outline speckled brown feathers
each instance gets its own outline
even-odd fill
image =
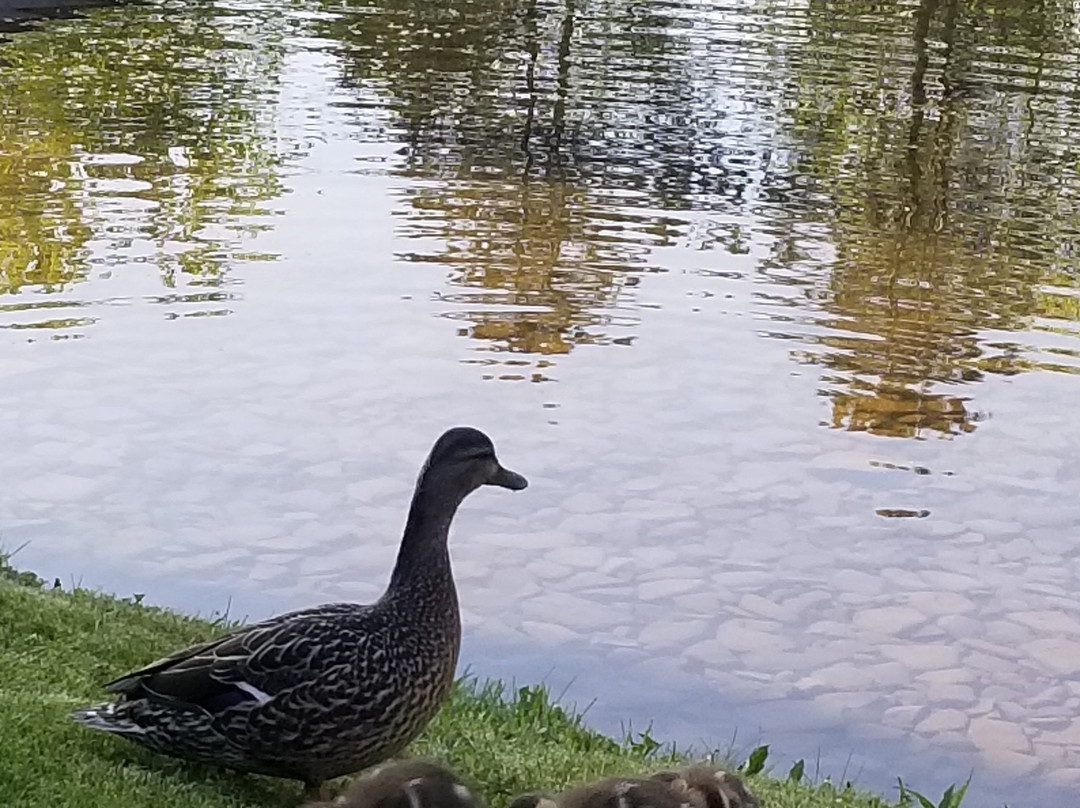
[[[759,808],[758,800],[746,787],[742,780],[735,774],[716,767],[704,764],[695,764],[679,771],[661,772],[653,775],[653,779],[666,783],[672,789],[693,808]]]
[[[315,802],[306,804],[303,808],[484,808],[484,803],[474,788],[452,772],[436,764],[418,760],[406,760],[387,763],[366,774],[352,783],[344,795],[331,802]]]
[[[674,791],[665,784],[655,780],[630,777],[612,777],[576,786],[552,797],[536,793],[521,795],[511,802],[509,808],[689,808],[688,804],[679,798]]]
[[[435,444],[419,477],[389,588],[375,604],[331,604],[289,613],[241,629],[215,641],[193,646],[113,681],[106,688],[121,697],[118,701],[75,711],[71,717],[87,726],[122,735],[159,752],[263,774],[301,779],[314,791],[325,780],[370,766],[396,754],[422,730],[444,701],[452,684],[460,643],[460,616],[447,547],[449,526],[460,502],[480,485],[489,484],[518,490],[527,486],[524,478],[499,466],[490,440],[478,430],[458,427],[443,434]]]
[[[392,601],[351,609],[337,605],[292,613],[258,625],[204,649],[194,656],[185,653],[108,686],[126,697],[110,710],[116,730],[158,751],[187,758],[217,762],[242,770],[296,778],[312,784],[377,763],[396,753],[424,727],[447,696],[456,664],[460,634],[456,596],[451,587],[442,598],[430,598],[412,606],[411,615],[432,627],[431,632],[415,632],[392,618],[399,611]]]
[[[736,775],[715,767],[703,764],[696,764],[678,771],[660,772],[647,779],[632,777],[612,777],[576,786],[552,797],[537,793],[521,795],[511,802],[509,808],[759,808],[759,803]]]

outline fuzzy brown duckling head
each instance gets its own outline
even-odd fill
[[[537,794],[528,794],[517,797],[508,808],[688,808],[686,801],[664,783],[649,779],[614,777],[576,786],[553,797]]]
[[[539,793],[527,793],[517,797],[509,804],[508,808],[558,808],[557,804],[552,798]]]
[[[354,781],[344,793],[331,802],[315,802],[306,804],[303,808],[486,808],[475,790],[454,773],[434,763],[415,760],[402,760],[382,765]]]
[[[704,764],[696,764],[679,771],[668,771],[655,774],[652,779],[667,785],[669,789],[693,808],[760,808],[758,801],[737,775],[717,767]]]

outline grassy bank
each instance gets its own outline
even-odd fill
[[[0,803],[7,808],[271,808],[297,805],[299,785],[194,765],[152,754],[130,743],[77,726],[65,717],[73,707],[103,698],[100,684],[179,646],[212,637],[225,626],[81,589],[72,592],[52,589],[28,573],[17,573],[0,558]],[[604,774],[650,772],[661,768],[671,758],[649,741],[619,743],[584,727],[579,719],[552,703],[543,689],[535,686],[507,694],[500,685],[460,681],[448,706],[411,749],[411,753],[440,759],[476,781],[493,808],[502,808],[513,795],[540,788],[551,789]],[[766,808],[885,808],[892,803],[849,789],[837,789],[828,784],[811,785],[760,774],[749,781]]]

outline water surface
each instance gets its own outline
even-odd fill
[[[0,48],[0,459],[0,535],[21,563],[45,573],[183,608],[257,616],[330,598],[374,598],[387,580],[417,466],[442,428],[471,422],[493,435],[503,461],[532,481],[525,493],[478,492],[461,511],[451,546],[467,625],[465,661],[481,674],[566,685],[605,730],[627,720],[679,742],[745,748],[765,739],[781,766],[806,757],[808,769],[889,790],[897,773],[929,792],[974,772],[973,804],[1056,805],[1080,782],[1080,568],[1077,543],[1080,430],[1075,417],[1080,351],[1077,10],[1073,3],[497,2],[244,2],[106,8],[20,32]]]

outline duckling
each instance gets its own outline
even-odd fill
[[[483,801],[472,788],[454,773],[436,764],[419,760],[396,760],[377,767],[354,782],[343,795],[332,802],[310,802],[303,808],[485,808]]]
[[[613,777],[574,787],[554,797],[534,793],[518,796],[508,808],[689,808],[689,803],[664,783],[655,780],[630,777]]]
[[[651,779],[665,784],[680,798],[689,803],[692,808],[759,808],[759,802],[737,775],[719,768],[705,764],[694,764],[680,771],[665,771],[653,775]]]

